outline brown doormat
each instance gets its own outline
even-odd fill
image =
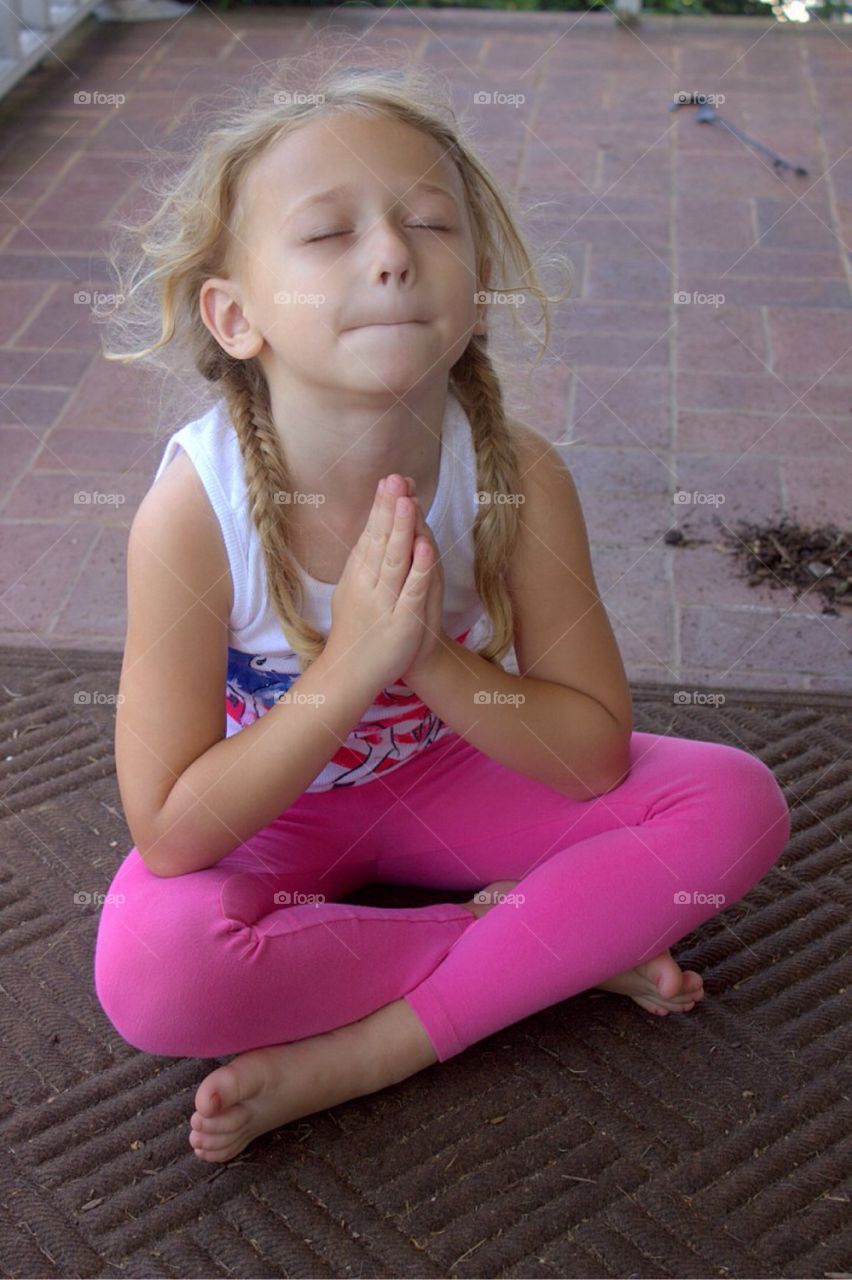
[[[750,894],[677,944],[674,957],[705,977],[706,999],[687,1015],[657,1018],[626,998],[585,992],[539,1013],[388,1089],[305,1118],[257,1139],[234,1162],[212,1165],[196,1160],[186,1139],[196,1086],[219,1061],[153,1057],[128,1046],[113,1030],[97,1002],[92,973],[98,906],[73,897],[104,892],[131,843],[120,807],[113,757],[114,703],[121,656],[95,652],[0,649],[0,730],[5,738],[0,882],[2,886],[0,1272],[11,1277],[433,1277],[825,1277],[849,1274],[852,1263],[850,1219],[850,873],[852,697],[725,690],[723,705],[681,701],[671,687],[634,685],[635,729],[740,745],[771,766],[790,803],[794,831],[784,856]],[[404,904],[469,896],[372,888],[350,899]]]

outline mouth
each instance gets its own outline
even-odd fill
[[[408,326],[417,325],[424,323],[419,321],[398,321],[396,322],[375,322],[363,325],[354,326],[355,329],[384,328],[404,327]]]

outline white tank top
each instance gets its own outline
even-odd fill
[[[229,620],[227,683],[225,693],[225,735],[231,736],[266,712],[299,676],[298,662],[268,597],[264,559],[257,529],[249,513],[243,460],[237,436],[223,398],[203,416],[170,435],[154,479],[158,478],[181,446],[195,466],[220,525],[227,553],[233,587],[233,604]],[[474,585],[472,528],[477,512],[475,458],[469,420],[458,398],[448,388],[437,490],[426,518],[441,553],[444,578],[444,632],[469,649],[479,648],[492,634],[491,623]],[[452,731],[401,680],[383,689],[306,791],[313,792],[360,784],[398,768],[410,757]],[[305,586],[303,616],[326,637],[331,628],[331,598],[336,585],[319,581],[298,566]],[[505,671],[519,673],[513,645],[500,662]]]

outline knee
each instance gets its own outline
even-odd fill
[[[791,833],[791,814],[785,795],[772,769],[754,754],[744,749],[724,744],[714,744],[714,750],[703,758],[704,783],[711,788],[714,819],[724,826],[733,825],[743,841],[748,845],[757,861],[763,860],[767,867],[775,862],[785,848]]]
[[[129,932],[126,938],[120,936],[126,932],[124,923],[113,928],[102,913],[94,957],[94,987],[102,1010],[113,1028],[124,1041],[143,1052],[159,1052],[154,1045],[157,1030],[156,1003],[158,984],[150,962],[146,962],[140,953],[142,949]]]
[[[206,1002],[198,999],[198,984],[188,971],[186,954],[180,955],[181,939],[193,936],[189,919],[183,924],[170,912],[168,929],[152,927],[152,917],[137,904],[139,910],[133,911],[130,899],[107,916],[102,909],[94,957],[94,986],[99,1003],[110,1024],[124,1041],[140,1051],[156,1055],[187,1056],[186,1033],[194,1024]],[[197,958],[197,948],[193,948],[193,959]]]

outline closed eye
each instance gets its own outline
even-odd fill
[[[351,233],[344,231],[329,233],[309,238],[305,243],[313,243]],[[440,231],[449,231],[452,229],[444,225],[421,224],[411,224],[413,229],[428,229]]]

